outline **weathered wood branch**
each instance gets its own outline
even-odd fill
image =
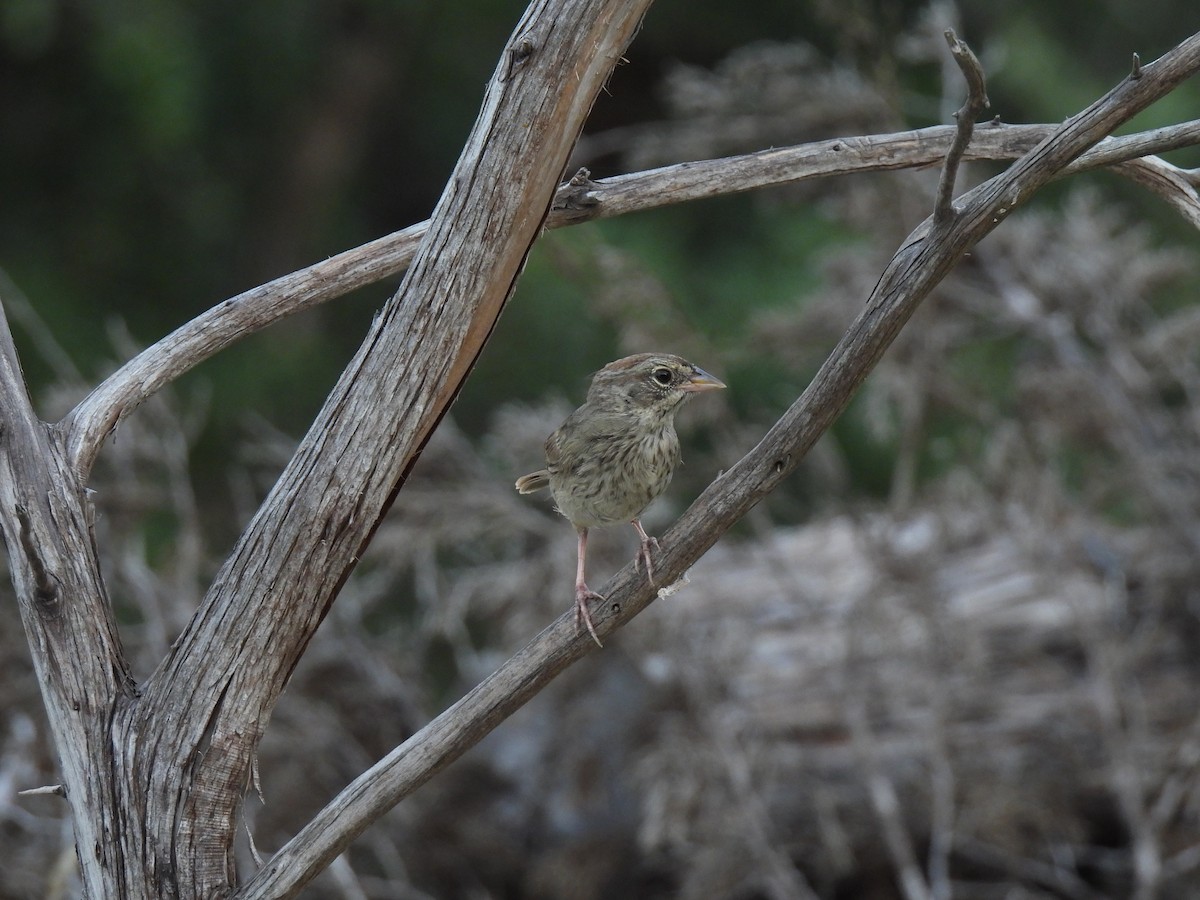
[[[133,686],[100,575],[91,529],[90,504],[66,462],[60,433],[37,419],[24,383],[7,319],[0,305],[0,520],[20,613],[61,766],[65,793],[71,807],[85,893],[92,897],[123,896],[124,876],[109,855],[109,834],[118,829],[112,771],[96,771],[96,760],[109,757],[108,712],[133,697]]]
[[[563,169],[594,99],[635,31],[649,0],[534,0],[513,35],[507,52],[486,90],[483,107],[402,286],[379,315],[278,481],[236,544],[187,627],[133,704],[118,705],[111,720],[115,783],[122,789],[118,807],[137,819],[101,842],[118,840],[143,871],[166,872],[167,892],[204,898],[227,892],[234,881],[233,838],[253,756],[267,720],[289,676],[409,469],[473,365],[543,225]]]
[[[1195,228],[1200,229],[1200,193],[1197,189],[1197,180],[1187,172],[1156,157],[1147,157],[1113,165],[1115,171],[1157,195],[1172,207]]]
[[[985,74],[975,54],[966,43],[959,39],[953,29],[947,29],[944,33],[952,56],[963,76],[968,88],[968,95],[962,106],[955,112],[955,135],[943,161],[942,171],[935,197],[934,210],[935,218],[939,221],[953,215],[953,193],[959,168],[971,140],[977,119],[990,105],[987,95]]]
[[[279,320],[396,275],[407,269],[430,223],[421,222],[225,300],[152,345],[97,386],[66,419],[70,459],[81,479],[85,479],[105,439],[143,400],[221,350]],[[723,195],[841,175],[922,167],[942,163],[958,130],[951,125],[894,134],[835,139],[722,159],[681,163],[652,170],[563,186],[545,225],[552,228]],[[1140,158],[1200,143],[1200,120],[1127,136],[1107,138],[1061,174],[1114,165],[1121,174],[1166,190],[1162,179],[1136,179]],[[976,128],[963,158],[970,160],[1005,160],[1020,157],[1058,127],[1049,125],[1006,125],[991,123]],[[1185,208],[1191,202],[1173,189],[1162,195],[1175,206]],[[1195,199],[1194,184],[1187,191]]]
[[[802,395],[750,452],[712,483],[661,539],[662,551],[655,570],[664,581],[678,580],[727,530],[786,478],[842,411],[919,304],[973,246],[1107,134],[1200,69],[1200,35],[1195,35],[1121,84],[1039,142],[1006,171],[962,196],[955,215],[939,222],[928,218],[908,237],[885,270],[862,311]],[[283,883],[298,889],[376,819],[469,748],[532,697],[568,665],[595,649],[589,636],[575,628],[573,613],[565,613],[493,674],[349,786],[288,843],[237,896],[245,900],[280,896],[273,890]],[[593,611],[599,633],[606,635],[628,622],[656,598],[636,565],[630,563],[602,589],[609,601]]]

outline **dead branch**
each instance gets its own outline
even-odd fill
[[[147,348],[98,385],[65,420],[70,458],[79,477],[85,480],[106,437],[146,398],[223,349],[275,322],[406,271],[430,224],[426,220],[223,301]],[[894,134],[835,139],[721,159],[682,163],[605,179],[563,185],[545,225],[553,228],[723,195],[841,175],[925,167],[945,159],[959,130],[948,125]],[[1061,172],[1062,176],[1109,165],[1164,197],[1195,224],[1200,223],[1195,184],[1173,166],[1149,156],[1200,143],[1200,119],[1133,135],[1108,137]],[[1005,125],[994,123],[975,131],[962,157],[969,160],[1008,160],[1022,156],[1059,127],[1050,125]],[[1146,173],[1144,166],[1152,166],[1157,174]]]
[[[1115,171],[1154,193],[1170,205],[1187,221],[1194,227],[1200,229],[1200,196],[1197,192],[1197,181],[1186,172],[1156,157],[1148,157],[1117,164],[1113,167]]]
[[[0,306],[0,519],[20,612],[59,756],[67,797],[75,817],[75,836],[82,853],[107,846],[106,834],[118,827],[110,800],[110,780],[93,775],[94,762],[109,744],[106,715],[95,715],[130,697],[132,686],[113,615],[100,579],[86,500],[65,464],[57,433],[38,420],[27,391],[6,316]],[[119,896],[120,875],[111,866],[84,866],[81,876],[85,892],[92,897]]]
[[[947,29],[944,34],[952,56],[967,83],[968,95],[963,105],[955,114],[956,123],[954,138],[944,160],[936,195],[934,216],[936,221],[942,221],[953,214],[953,194],[959,166],[970,143],[976,122],[980,114],[989,107],[985,77],[982,67],[970,47],[957,36],[953,29]]]

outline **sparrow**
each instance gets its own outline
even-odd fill
[[[605,598],[587,587],[585,576],[588,529],[627,522],[635,528],[640,544],[637,560],[645,566],[649,583],[654,584],[651,549],[660,549],[657,539],[647,534],[640,521],[641,512],[666,489],[680,460],[680,446],[673,421],[678,410],[693,394],[727,387],[720,380],[675,354],[642,353],[614,361],[594,374],[586,399],[545,442],[546,467],[517,479],[515,487],[523,495],[549,487],[558,511],[575,526],[578,535],[575,592],[576,624],[585,624],[594,641],[601,647],[589,610],[589,602]]]

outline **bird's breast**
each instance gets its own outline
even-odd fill
[[[551,487],[559,510],[578,527],[592,527],[627,522],[636,517],[667,488],[680,457],[678,438],[673,428],[631,430],[597,437],[551,468]]]

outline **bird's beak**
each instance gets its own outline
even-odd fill
[[[726,388],[725,384],[717,378],[698,367],[693,367],[693,373],[686,383],[682,384],[679,389],[688,392],[699,392]]]

